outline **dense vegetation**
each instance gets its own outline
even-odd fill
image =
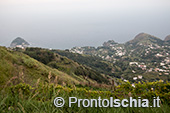
[[[78,63],[71,60],[56,53],[46,49],[38,48],[27,48],[24,52],[24,53],[37,60],[53,68],[55,68],[72,76],[72,77],[79,76],[84,77],[81,79],[85,79],[88,80],[88,78],[89,78],[98,82],[98,83],[102,83],[103,82],[108,84],[109,82],[106,77],[105,77],[98,72],[86,66],[79,64]]]
[[[110,63],[101,59],[100,57],[91,56],[87,55],[83,55],[76,53],[72,53],[67,50],[63,51],[65,50],[53,50],[53,52],[55,52],[70,59],[74,60],[74,61],[79,63],[82,64],[86,65],[99,72],[102,73],[110,75],[112,71],[113,67],[114,66]]]
[[[25,113],[30,112],[39,113],[43,113],[50,112],[48,113],[64,112],[83,113],[87,112],[94,113],[104,113],[102,112],[111,113],[109,112],[116,113],[128,113],[126,112],[133,113],[147,113],[145,112],[154,113],[156,112],[161,113],[168,113],[170,109],[169,104],[170,106],[170,92],[169,94],[170,87],[170,83],[163,83],[162,81],[156,82],[144,82],[135,84],[135,87],[131,86],[132,85],[128,82],[121,82],[121,85],[116,86],[115,88],[111,90],[107,89],[104,90],[100,89],[94,89],[82,88],[84,87],[79,88],[75,86],[67,86],[55,85],[51,83],[42,84],[37,81],[37,85],[33,87],[27,84],[23,83],[18,84],[14,86],[11,86],[5,89],[6,93],[1,92],[0,99],[1,99],[0,106],[0,112],[3,113],[9,112],[9,113],[13,112],[14,113]],[[56,97],[61,97],[65,99],[66,100],[70,97],[76,97],[80,99],[96,99],[100,96],[103,99],[110,99],[108,98],[112,97],[115,99],[122,99],[132,97],[138,99],[139,96],[143,99],[148,99],[150,102],[149,106],[152,106],[152,103],[153,97],[157,97],[159,96],[161,100],[160,103],[160,107],[152,108],[153,107],[145,108],[134,108],[136,107],[128,108],[130,107],[125,108],[121,107],[117,108],[112,107],[114,108],[108,107],[109,108],[99,107],[85,108],[81,106],[82,107],[77,107],[77,104],[73,104],[72,107],[69,107],[68,102],[67,100],[64,107],[58,108],[54,106],[53,102]]]

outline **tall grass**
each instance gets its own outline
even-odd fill
[[[124,99],[122,98],[127,98],[129,97],[129,91],[131,91],[132,92],[130,96],[133,96],[135,99],[135,95],[139,96],[143,96],[142,95],[146,98],[151,99],[150,95],[145,95],[150,91],[146,92],[144,90],[142,94],[138,89],[131,89],[131,88],[128,83],[124,84],[120,86],[116,87],[114,92],[106,89],[105,91],[96,90],[85,88],[79,88],[75,86],[64,86],[48,83],[43,83],[39,82],[40,80],[37,81],[37,86],[33,87],[27,84],[21,83],[19,84],[6,89],[6,92],[1,92],[0,99],[1,100],[0,105],[0,112],[3,113],[56,113],[64,113],[68,112],[73,113],[104,113],[102,112],[109,113],[147,113],[145,112],[154,113],[169,113],[170,109],[168,101],[170,100],[168,96],[166,99],[166,94],[169,94],[169,92],[165,93],[167,91],[158,92],[157,86],[161,91],[161,87],[164,87],[164,89],[169,87],[169,83],[162,83],[158,82],[156,83],[136,84],[136,87],[141,87],[141,89],[145,87],[142,85],[146,85],[146,87],[145,88],[152,84],[155,88],[152,94],[157,93],[158,93],[158,96],[164,95],[161,97],[165,97],[161,100],[161,107],[159,108],[137,108],[133,107],[131,108],[129,107],[125,108],[121,107],[117,108],[112,108],[108,107],[108,108],[99,107],[85,108],[81,106],[82,107],[77,107],[77,104],[72,104],[72,107],[69,107],[68,101],[70,96],[71,97],[76,97],[80,99],[88,98],[87,99],[95,98],[97,99],[100,95],[102,99],[103,98],[108,98],[110,97]],[[62,97],[64,98],[66,102],[64,106],[65,107],[59,108],[55,107],[53,103],[53,102],[56,97]]]

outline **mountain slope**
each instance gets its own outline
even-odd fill
[[[109,64],[108,62],[103,60],[102,58],[88,55],[83,55],[75,53],[69,52],[70,51],[57,50],[53,50],[53,51],[62,56],[64,56],[68,58],[73,60],[74,61],[80,63],[78,64],[82,64],[90,67],[100,73],[107,74],[105,75],[109,74],[108,75],[112,73],[113,67],[110,62]]]
[[[163,43],[164,42],[160,39],[156,37],[149,34],[143,33],[138,34],[133,40],[132,40],[125,43],[127,45],[128,44],[132,44],[134,46],[143,44],[144,45],[155,44],[162,45]]]
[[[8,85],[12,83],[16,84],[20,82],[29,83],[27,84],[35,85],[35,84],[39,78],[40,78],[42,82],[49,81],[49,75],[51,76],[50,79],[50,81],[54,81],[57,75],[57,80],[60,85],[63,81],[64,82],[68,84],[78,84],[82,81],[79,81],[72,77],[67,74],[57,70],[58,69],[53,69],[45,65],[30,57],[22,53],[13,51],[8,49],[4,47],[0,47],[0,89],[6,85]]]
[[[73,53],[80,53],[83,57],[84,53],[86,55],[96,56],[99,57],[108,62],[112,63],[113,71],[108,71],[109,75],[113,75],[115,77],[124,79],[133,82],[138,81],[133,77],[137,77],[141,78],[142,75],[142,79],[137,79],[140,80],[147,81],[154,81],[159,80],[161,79],[166,81],[166,80],[170,81],[170,53],[170,49],[169,36],[166,37],[165,41],[162,40],[152,35],[144,33],[139,33],[141,34],[136,35],[134,39],[123,44],[120,44],[116,43],[112,40],[104,43],[103,46],[100,46],[96,48],[92,47],[88,48],[82,47],[78,47],[70,49],[69,51]],[[71,58],[74,59],[75,57]]]
[[[26,51],[25,49],[24,53],[37,60],[53,68],[55,68],[70,75],[71,76],[77,79],[88,79],[93,81],[97,81],[99,83],[109,83],[108,79],[102,75],[98,72],[86,66],[79,64],[76,62],[58,54],[55,52],[51,51],[47,49],[37,48],[26,48]]]
[[[170,41],[170,35],[169,35],[165,37],[164,41],[167,41],[165,42]]]

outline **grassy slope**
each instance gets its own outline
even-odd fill
[[[23,81],[30,84],[35,84],[33,83],[37,82],[37,79],[41,78],[41,80],[46,81],[48,81],[48,77],[50,71],[51,73],[51,80],[54,80],[55,76],[58,76],[58,81],[61,82],[63,81],[70,84],[74,83],[78,84],[80,82],[75,79],[67,74],[57,70],[58,69],[53,69],[45,65],[30,57],[24,54],[19,52],[15,52],[7,49],[3,47],[0,47],[0,86],[1,84],[0,88],[4,87],[2,86],[8,83],[6,82],[8,81],[12,78],[13,79],[20,78],[22,82]],[[14,80],[15,83],[20,81],[16,81]]]

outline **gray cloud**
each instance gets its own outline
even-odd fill
[[[31,43],[36,46],[48,47],[61,49],[70,48],[74,46],[84,46],[88,45],[93,46],[99,46],[105,41],[112,39],[118,42],[122,43],[127,41],[133,38],[137,33],[144,32],[157,36],[163,39],[165,36],[170,34],[170,13],[170,1],[168,0],[103,0],[41,0],[0,0],[0,45],[8,46],[13,39],[19,36],[23,38]]]

